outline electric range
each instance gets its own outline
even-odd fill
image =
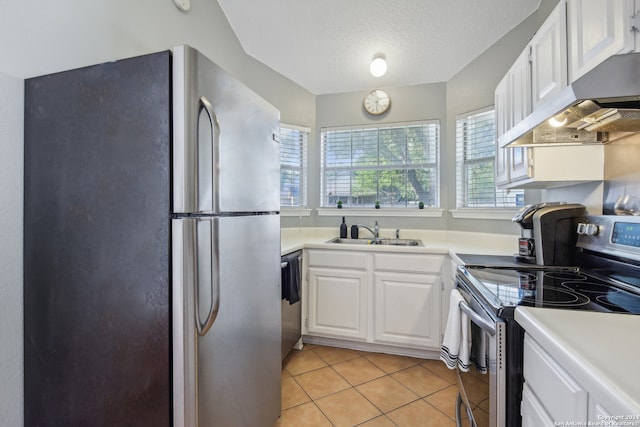
[[[477,375],[459,372],[458,414],[465,407],[469,419],[480,425],[486,424],[492,426],[517,426],[521,425],[520,406],[522,391],[522,350],[524,331],[514,320],[515,307],[521,306],[592,311],[608,313],[640,314],[640,217],[620,216],[588,216],[581,219],[577,227],[577,265],[565,266],[549,266],[518,263],[511,257],[480,256],[459,254],[465,265],[459,267],[456,276],[456,287],[467,303],[459,307],[469,316],[473,328],[481,328],[488,338],[488,376],[486,393],[470,400],[468,390],[477,387]]]
[[[534,269],[530,266],[512,267],[489,267],[466,265],[460,272],[476,285],[475,290],[484,303],[499,317],[512,317],[516,306],[524,306],[587,310],[605,312],[640,314],[640,294],[613,280],[606,280],[592,274],[589,270],[577,267],[571,268],[548,268]],[[638,279],[630,277],[633,281]]]

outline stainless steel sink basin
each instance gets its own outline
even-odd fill
[[[376,243],[372,240],[366,239],[360,239],[342,238],[336,237],[326,242],[326,243],[347,244],[367,245],[371,244],[375,244]]]
[[[345,244],[366,245],[380,245],[403,246],[424,246],[421,240],[413,239],[394,239],[390,238],[368,239],[359,239],[341,238],[337,237],[330,240],[325,243]]]
[[[380,238],[378,244],[386,245],[403,246],[423,246],[422,241],[417,239],[400,239],[384,238]]]

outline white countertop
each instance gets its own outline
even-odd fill
[[[599,402],[611,411],[616,411],[610,415],[640,415],[640,370],[638,366],[640,359],[640,342],[637,338],[640,331],[640,316],[624,314],[603,313],[573,310],[550,309],[527,307],[516,307],[515,320],[577,381]],[[640,425],[640,420],[635,420],[636,425]]]
[[[281,251],[282,255],[304,248],[318,248],[351,249],[355,250],[430,253],[449,254],[453,256],[457,253],[504,255],[511,255],[517,251],[518,235],[511,235],[453,231],[427,230],[401,230],[400,239],[418,239],[423,241],[424,247],[365,245],[341,245],[325,243],[331,239],[337,237],[340,231],[336,228],[302,228],[281,228]],[[395,229],[380,229],[380,237],[395,237]]]

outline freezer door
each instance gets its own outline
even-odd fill
[[[171,58],[168,51],[48,75],[25,80],[24,161],[24,426],[171,426],[170,245],[169,212],[171,113]],[[0,289],[4,286],[4,273],[0,272]],[[8,345],[0,336],[0,346]],[[0,426],[5,417],[0,413]]]
[[[279,112],[272,106],[196,50],[187,46],[181,46],[173,49],[173,123],[174,127],[173,164],[174,179],[173,209],[174,213],[265,212],[275,212],[280,210],[279,189],[280,172],[279,159]]]
[[[272,426],[280,414],[281,336],[280,243],[278,215],[175,219],[173,223],[174,383],[174,426]]]

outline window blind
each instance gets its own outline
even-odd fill
[[[438,120],[390,124],[384,127],[367,126],[357,127],[325,128],[321,129],[321,194],[323,207],[334,207],[338,201],[342,201],[343,206],[360,207],[372,206],[377,202],[384,206],[395,207],[404,207],[415,206],[421,201],[430,206],[439,206],[439,144],[440,132]]]
[[[280,199],[281,207],[306,207],[307,201],[306,197],[307,173],[307,150],[309,129],[295,126],[282,124],[280,128],[281,143],[280,150]]]
[[[518,194],[523,194],[523,190],[502,190],[496,188],[494,175],[496,142],[495,133],[495,115],[493,109],[483,109],[456,117],[456,180],[457,208],[464,208],[515,207]]]

